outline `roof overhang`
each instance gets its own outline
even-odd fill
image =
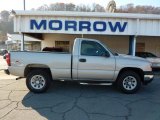
[[[140,14],[126,13],[113,13],[97,12],[81,12],[65,11],[66,12],[62,11],[28,11],[16,10],[15,12],[13,9],[11,13],[16,16],[54,16],[69,17],[87,17],[100,18],[98,17],[105,18],[125,18],[140,19],[159,19],[160,21],[160,15],[152,14],[142,14],[138,13]]]

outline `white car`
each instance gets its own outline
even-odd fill
[[[136,52],[136,56],[141,57],[146,59],[152,63],[152,66],[153,70],[160,70],[160,58],[153,54],[154,53],[146,52]]]

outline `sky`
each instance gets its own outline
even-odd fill
[[[58,2],[69,3],[73,3],[77,5],[81,4],[90,5],[94,3],[97,3],[103,6],[104,7],[106,7],[108,3],[111,0],[26,0],[24,1],[26,1],[26,10],[29,10],[33,8],[38,8],[38,7],[43,5],[45,4],[49,5],[49,4]],[[23,10],[23,2],[24,0],[6,0],[0,0],[0,11],[5,10]],[[133,3],[135,5],[149,5],[153,6],[160,7],[160,0],[115,0],[116,3],[118,7],[124,5],[128,4],[129,3]]]

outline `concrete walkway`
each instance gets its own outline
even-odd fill
[[[0,56],[0,71],[7,68],[7,64],[5,60],[4,60],[2,56]]]

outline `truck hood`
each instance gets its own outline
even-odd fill
[[[145,58],[152,63],[160,63],[160,58]]]
[[[140,57],[134,56],[123,54],[118,54],[120,58],[122,58],[132,60],[137,60],[147,62],[149,61],[145,59]]]
[[[119,56],[115,56],[116,60],[116,70],[120,70],[122,68],[129,67],[134,68],[138,68],[143,70],[144,71],[151,71],[152,70],[151,65],[152,65],[151,62],[150,62],[147,60],[143,58],[133,56],[122,54],[117,55]]]

